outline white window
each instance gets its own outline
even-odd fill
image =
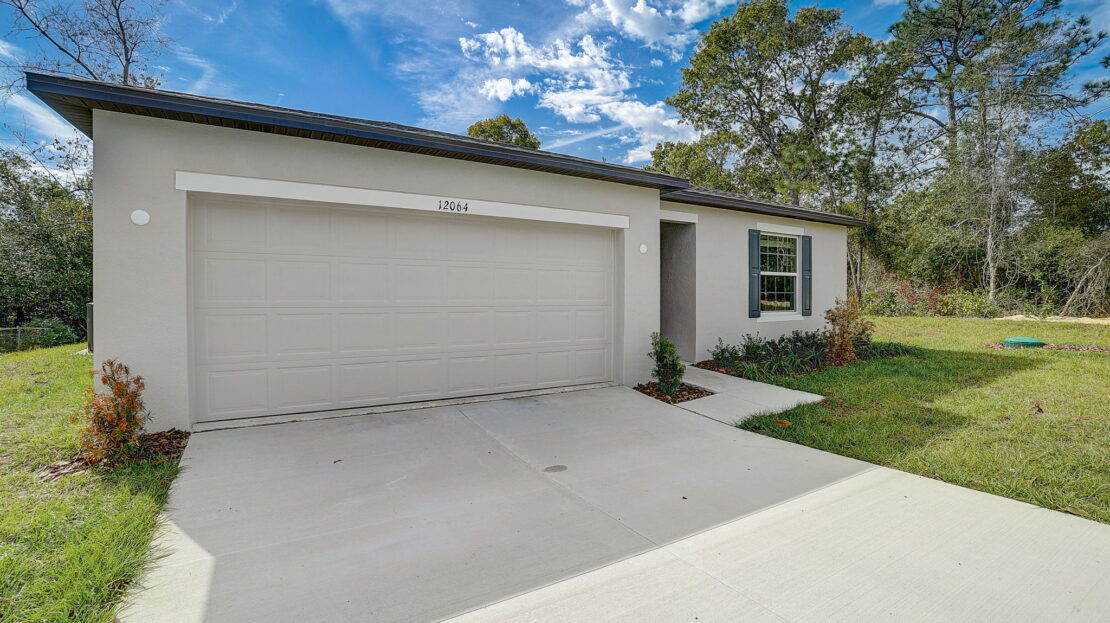
[[[789,235],[770,233],[760,233],[760,312],[797,312],[797,300],[799,269],[799,237]]]

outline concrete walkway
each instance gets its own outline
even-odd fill
[[[734,425],[748,418],[758,415],[781,413],[802,404],[821,402],[825,398],[819,395],[740,378],[700,368],[687,364],[684,382],[715,392],[715,395],[677,404],[681,408],[729,425]]]
[[[553,395],[386,414],[194,434],[183,459],[185,469],[173,486],[166,530],[157,543],[166,556],[141,580],[146,589],[132,595],[121,619],[131,622],[427,621],[458,617],[465,621],[631,621],[1104,620],[1110,609],[1110,526],[757,435],[676,409],[623,386]]]

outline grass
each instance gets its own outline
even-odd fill
[[[916,347],[914,354],[824,370],[800,376],[778,376],[770,382],[827,396],[823,404],[801,406],[783,414],[753,418],[739,425],[744,429],[929,477],[1110,523],[1110,354],[1053,350],[989,350],[984,345],[1014,336],[1037,337],[1050,343],[1110,346],[1110,326],[1059,323],[940,318],[876,318],[876,340],[895,341]],[[788,429],[775,424],[776,419],[790,420]]]
[[[126,466],[110,472],[92,471],[67,475],[46,483],[35,472],[59,460],[69,458],[77,452],[81,426],[70,421],[84,401],[84,392],[90,383],[91,357],[75,354],[83,345],[0,354],[0,621],[111,622],[120,598],[148,560],[148,548],[157,526],[157,518],[178,468],[171,464]]]

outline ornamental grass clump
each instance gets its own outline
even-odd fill
[[[675,394],[681,386],[685,369],[674,343],[656,331],[651,336],[652,349],[648,356],[654,361],[655,365],[651,373],[653,378],[658,382],[659,390],[664,394],[669,396]]]
[[[88,390],[88,397],[84,408],[85,430],[81,441],[85,460],[92,465],[112,465],[124,462],[133,457],[138,444],[138,440],[149,414],[141,397],[145,385],[142,376],[133,376],[127,366],[115,360],[107,360],[102,363],[98,376],[101,384],[106,388],[106,392],[96,392],[91,386]]]

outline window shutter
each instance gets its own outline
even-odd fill
[[[801,282],[800,286],[801,302],[801,313],[804,317],[812,315],[812,236],[802,236],[801,255]]]
[[[760,231],[755,229],[750,229],[748,246],[749,256],[749,318],[757,318],[761,316],[760,307]]]

